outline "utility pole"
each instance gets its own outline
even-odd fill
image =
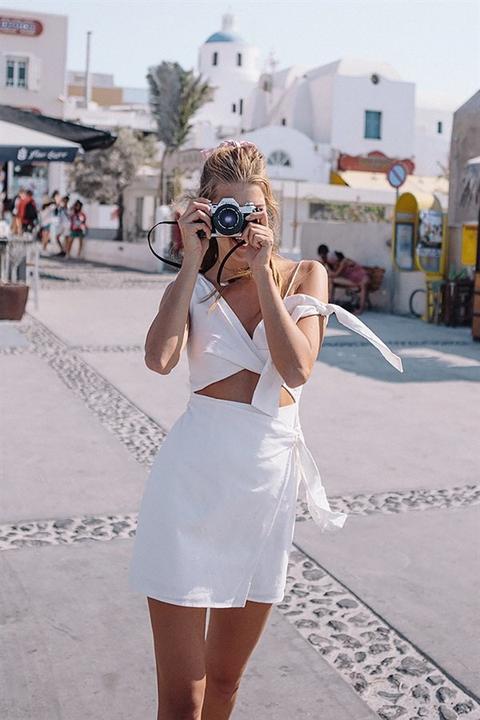
[[[90,50],[91,38],[92,32],[87,30],[86,58],[85,74],[84,91],[84,103],[85,109],[88,109],[91,98],[91,86],[90,63]]]

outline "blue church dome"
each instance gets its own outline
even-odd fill
[[[243,40],[238,34],[227,32],[222,31],[218,31],[209,36],[205,42],[205,43],[224,42],[243,42]]]

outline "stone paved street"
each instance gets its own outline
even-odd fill
[[[264,634],[249,663],[233,715],[234,720],[292,720],[351,720],[480,719],[479,581],[480,459],[478,454],[480,345],[471,342],[469,329],[427,325],[421,321],[369,311],[361,319],[403,358],[405,373],[398,374],[373,347],[331,319],[323,349],[302,398],[300,415],[306,441],[319,467],[332,507],[350,514],[341,533],[320,534],[300,494],[285,597],[273,610]],[[151,637],[145,598],[128,591],[127,572],[142,488],[156,451],[189,397],[186,354],[168,377],[150,372],[143,363],[143,340],[171,274],[155,275],[74,260],[43,258],[39,309],[30,300],[21,322],[0,321],[0,720],[154,720],[156,691]]]

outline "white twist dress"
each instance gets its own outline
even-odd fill
[[[224,298],[203,300],[215,286],[199,273],[190,304],[190,327],[187,345],[191,393],[186,409],[172,426],[159,449],[148,476],[141,504],[129,573],[130,589],[153,598],[178,605],[204,607],[244,607],[247,600],[275,603],[283,601],[289,554],[293,538],[298,488],[303,479],[309,512],[321,532],[338,530],[343,527],[348,514],[331,510],[316,463],[305,443],[297,411],[303,386],[289,388],[273,365],[262,319],[251,337]],[[403,373],[402,361],[357,317],[340,306],[322,302],[313,296],[301,293],[288,294],[293,278],[283,301],[293,320],[308,316],[335,314],[340,323],[369,340],[396,369]],[[260,375],[251,404],[209,397],[194,392],[245,368]],[[282,385],[293,396],[295,403],[280,407],[278,403]]]

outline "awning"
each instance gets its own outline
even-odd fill
[[[18,164],[30,163],[35,161],[50,162],[73,162],[81,145],[77,143],[23,127],[12,123],[0,120],[0,162],[12,161]]]
[[[63,147],[59,140],[70,142],[86,151],[109,148],[116,140],[116,136],[112,133],[92,127],[86,126],[37,113],[27,111],[14,107],[0,104],[0,121],[33,131],[53,137],[56,141],[48,143],[54,147]],[[2,137],[0,134],[0,146],[4,145]]]

